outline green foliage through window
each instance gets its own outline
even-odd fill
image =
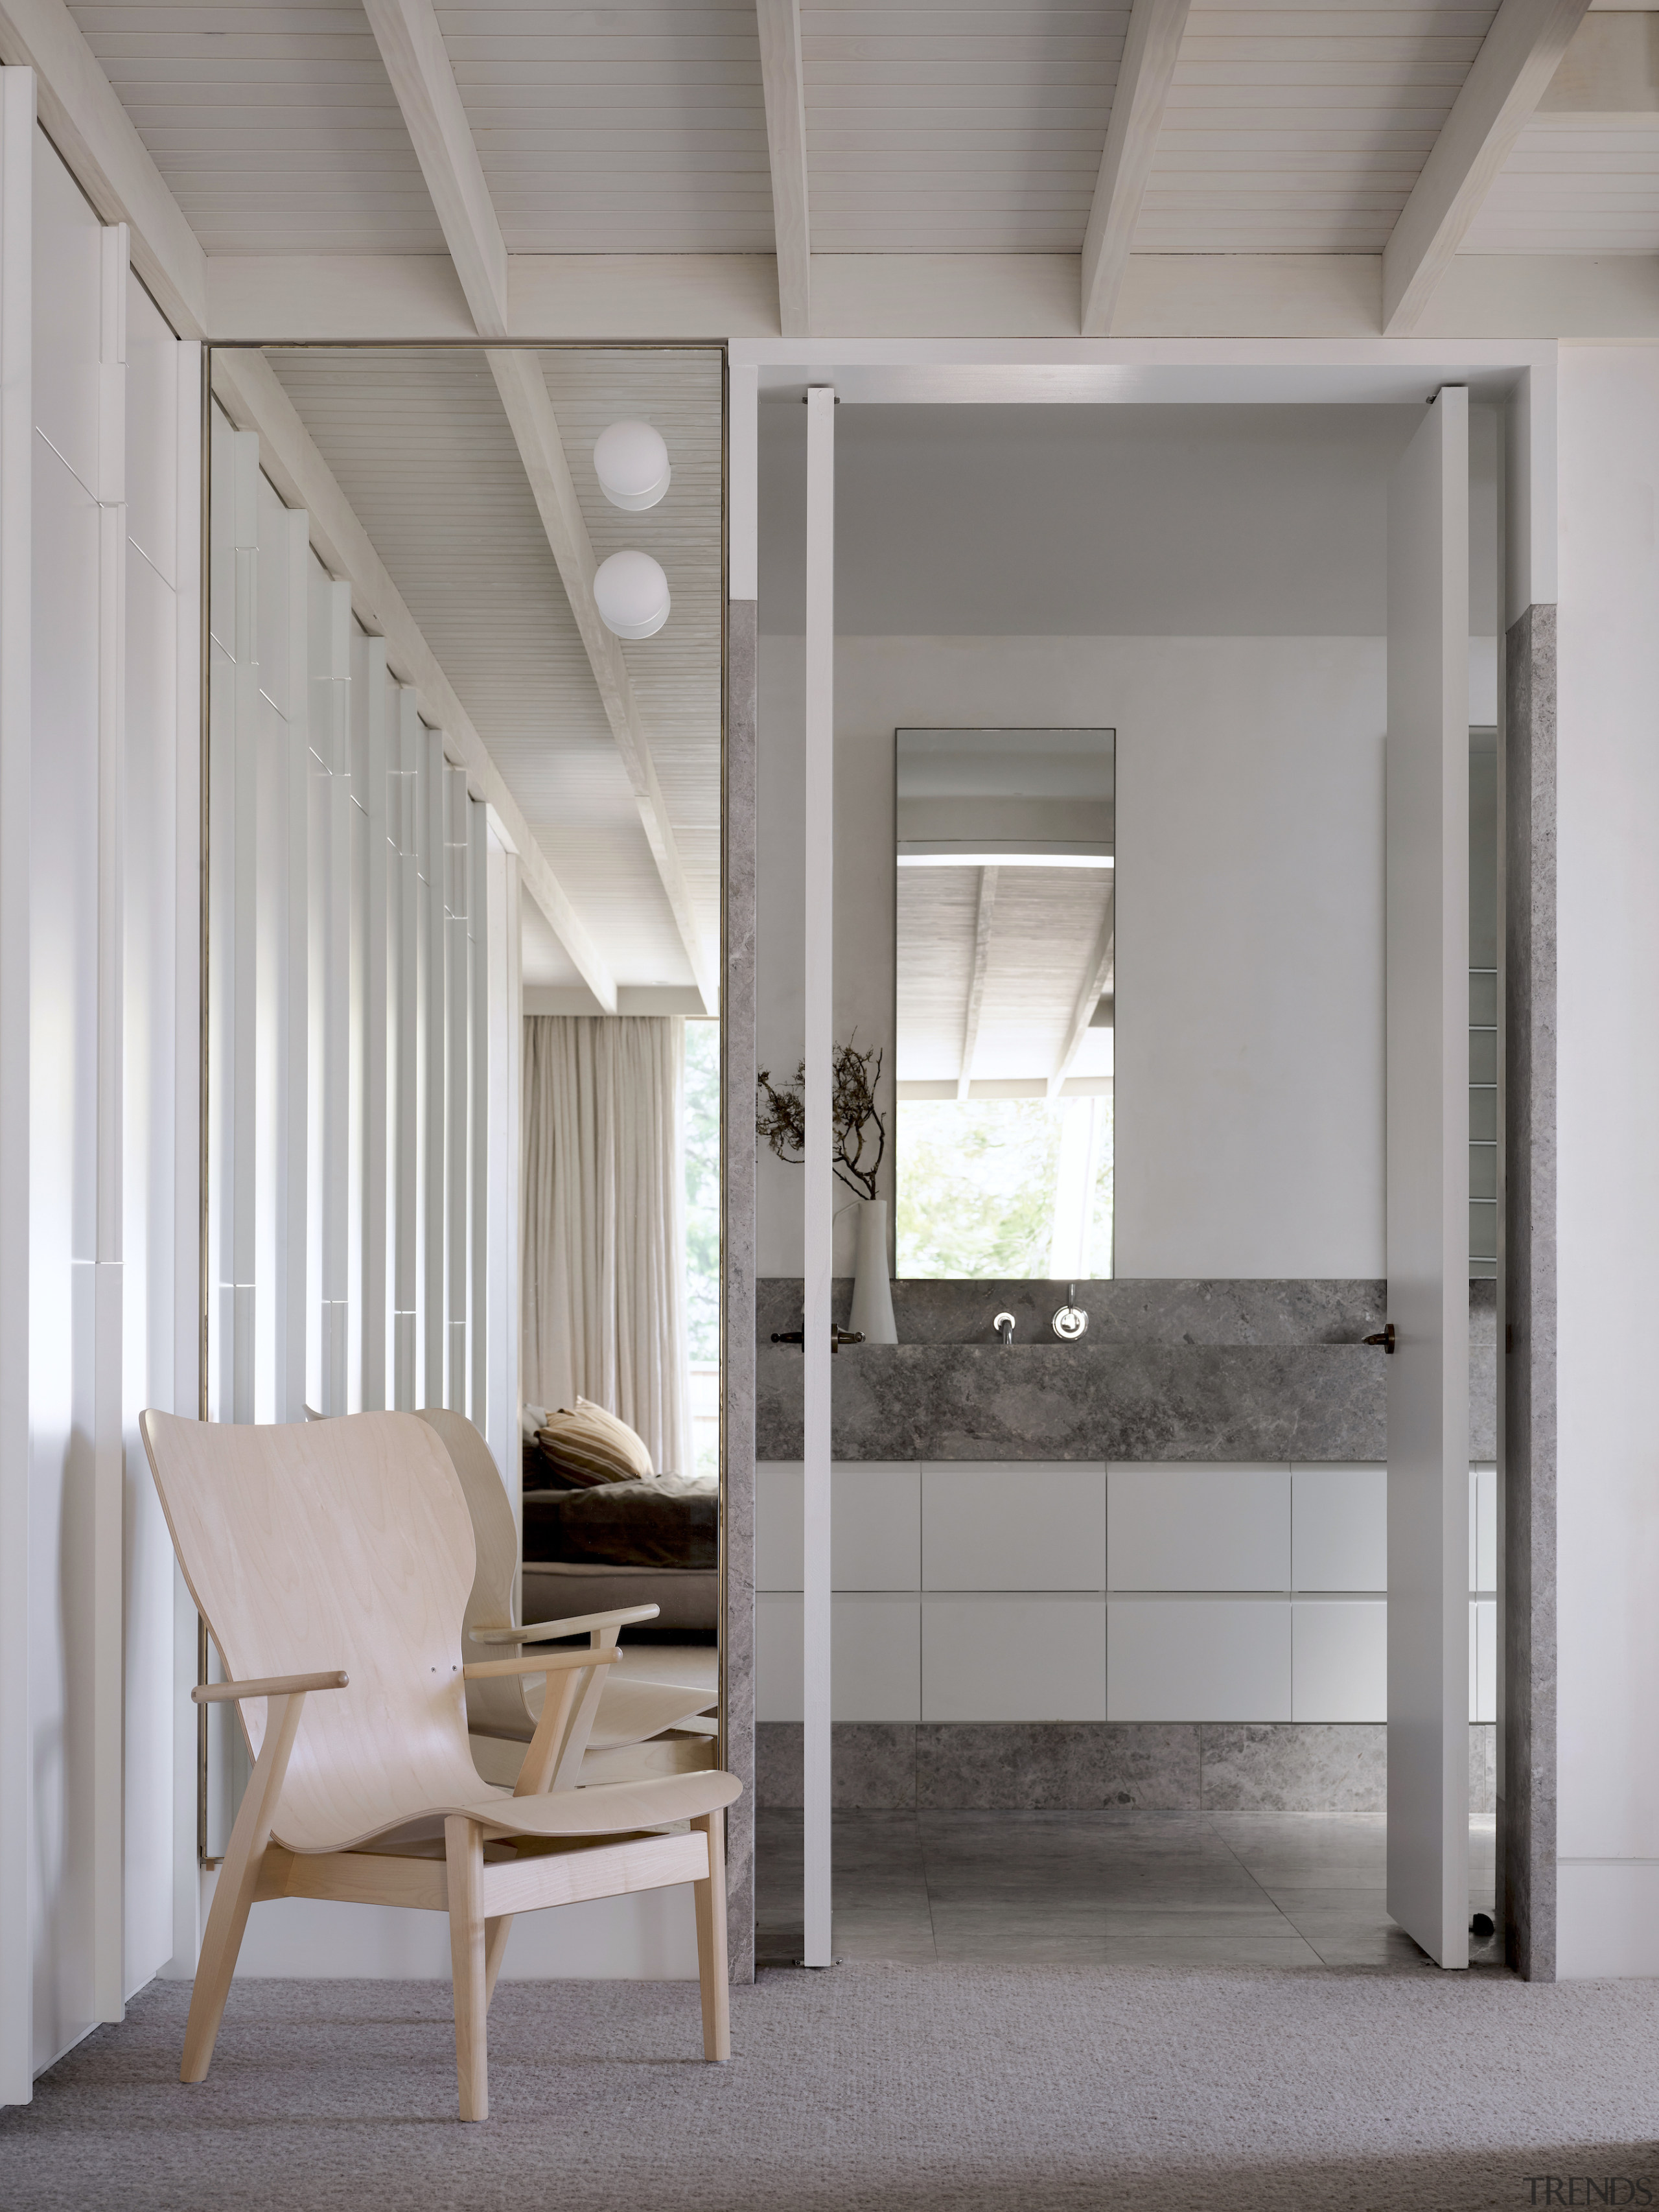
[[[1100,1278],[1111,1273],[1113,1186],[1112,1104],[1109,1096],[1093,1099],[1016,1099],[902,1102],[898,1105],[896,1256],[898,1275],[915,1279],[1003,1279]],[[1089,1186],[1087,1224],[1074,1218],[1079,1200],[1061,1191],[1062,1156],[1069,1119],[1073,1126],[1071,1158]],[[1077,1124],[1093,1115],[1091,1138]],[[1057,1272],[1054,1261],[1063,1245],[1066,1262]]]

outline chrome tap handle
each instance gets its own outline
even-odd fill
[[[1005,1347],[1012,1343],[1017,1324],[1015,1316],[1006,1310],[996,1316],[993,1326]]]

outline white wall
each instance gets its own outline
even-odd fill
[[[1386,652],[1381,637],[842,637],[836,646],[836,1032],[890,1039],[893,1022],[892,731],[904,723],[1106,726],[1116,729],[1119,823],[1115,1271],[1122,1276],[1379,1276],[1383,1273],[1382,749]],[[799,1033],[799,640],[764,636],[761,653],[761,1065],[793,1066]],[[799,1175],[762,1154],[759,1272],[799,1273]]]
[[[1127,1277],[1380,1277],[1383,1261],[1382,744],[1385,717],[1386,474],[1418,417],[1410,408],[841,408],[837,416],[836,1030],[890,1045],[894,1025],[893,730],[902,724],[1109,726],[1118,732],[1115,1273]],[[799,1057],[802,656],[799,622],[803,408],[784,402],[761,408],[759,1064],[792,1073]],[[1494,410],[1472,412],[1470,721],[1496,720],[1498,450]],[[799,1173],[762,1153],[758,1181],[760,1273],[800,1273]],[[835,1266],[851,1272],[853,1215],[839,1219]]]
[[[194,1664],[168,1543],[135,1428],[143,1405],[196,1411],[198,998],[199,349],[178,343],[128,270],[125,231],[102,228],[33,121],[29,72],[1,72],[0,229],[8,395],[0,482],[0,544],[27,559],[0,583],[4,802],[26,841],[6,857],[11,891],[0,906],[0,1052],[28,1108],[8,1139],[9,1273],[27,1304],[9,1316],[9,1413],[26,1419],[28,1448],[0,1454],[7,1552],[27,1559],[27,1591],[8,1589],[0,1664],[0,1800],[27,1837],[22,1863],[7,1849],[0,1897],[0,2099],[27,2099],[31,2074],[49,2064],[195,1941],[193,1884],[180,1880],[181,1819],[193,1859],[194,1821],[179,1704]]]
[[[1659,1152],[1653,1132],[1659,1081],[1659,349],[1567,348],[1560,355],[1560,585],[1559,655],[1559,1972],[1565,1977],[1659,1973],[1659,1616],[1652,1599],[1659,1569],[1659,1427],[1654,1413],[1651,1276],[1659,1230]]]

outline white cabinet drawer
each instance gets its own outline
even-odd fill
[[[1298,1465],[1293,1469],[1291,1516],[1292,1588],[1297,1591],[1383,1591],[1387,1584],[1387,1466],[1366,1465]]]
[[[832,1468],[832,1587],[838,1590],[915,1590],[921,1587],[921,1468],[916,1463],[841,1462]],[[756,1526],[756,1584],[757,1590],[799,1590],[802,1587],[803,1472],[799,1462],[759,1462],[757,1467]]]
[[[923,1588],[928,1590],[998,1591],[1102,1591],[1105,1586],[1105,1474],[1103,1462],[933,1462],[921,1468]]]
[[[922,1606],[922,1717],[924,1721],[1098,1721],[1105,1718],[1105,1606],[1099,1597],[963,1595],[925,1597]]]
[[[1123,1721],[1272,1722],[1291,1718],[1291,1623],[1289,1601],[1114,1599],[1108,1607],[1107,1718]]]
[[[1114,1462],[1108,1470],[1108,1587],[1131,1591],[1289,1590],[1291,1546],[1291,1475],[1287,1466],[1173,1463],[1130,1466]]]
[[[1297,1601],[1292,1607],[1292,1719],[1298,1722],[1342,1723],[1378,1723],[1387,1719],[1387,1603],[1382,1600]]]
[[[917,1596],[836,1595],[832,1603],[831,1708],[833,1720],[855,1722],[914,1722],[921,1718],[921,1626]],[[801,1721],[804,1713],[802,1665],[802,1599],[794,1593],[757,1593],[756,1613],[756,1717],[758,1721]]]

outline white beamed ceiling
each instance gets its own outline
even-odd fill
[[[439,0],[438,19],[508,251],[523,252],[771,252],[773,216],[757,33],[753,4],[674,0],[616,8],[478,0]]]
[[[799,0],[810,243],[817,256],[1074,255],[1083,246],[1125,46],[1129,7],[1073,0]],[[775,239],[760,51],[754,0],[647,0],[603,8],[559,0],[436,0],[435,18],[507,249],[515,256],[769,255]],[[1494,7],[1447,0],[1328,0],[1264,7],[1256,0],[1199,0],[1188,16],[1132,243],[1137,255],[1380,255],[1494,20]],[[353,0],[70,0],[72,14],[203,246],[212,256],[441,256],[446,243],[365,13]],[[1659,244],[1659,160],[1653,114],[1540,112],[1528,124],[1462,246],[1468,254],[1650,254]],[[678,295],[665,274],[665,334]]]
[[[817,252],[1079,252],[1086,227],[1128,21],[1128,6],[1078,5],[1075,0],[1006,0],[999,6],[875,4],[861,0],[805,0],[801,9],[812,246]]]
[[[313,4],[226,0],[104,0],[76,5],[70,11],[204,247],[210,253],[441,253],[445,244],[405,126],[362,8],[343,0]]]
[[[1249,4],[1194,5],[1188,26],[1134,243],[1146,252],[1381,252],[1496,13],[1492,6],[1362,6],[1320,4],[1265,9]]]
[[[1467,236],[1466,249],[1474,252],[1574,254],[1652,253],[1659,250],[1659,113],[1557,113],[1538,114],[1530,122]]]
[[[268,356],[619,984],[689,986],[689,964],[485,354],[412,348],[398,351],[315,349]],[[720,362],[710,353],[584,349],[540,356],[596,557],[630,544],[662,562],[674,596],[670,621],[657,636],[623,649],[706,941],[719,943],[720,748]],[[603,501],[592,471],[592,441],[607,422],[636,411],[656,422],[669,441],[676,473],[668,497],[647,514],[624,516]],[[544,932],[526,933],[527,981],[563,984],[574,974]]]

